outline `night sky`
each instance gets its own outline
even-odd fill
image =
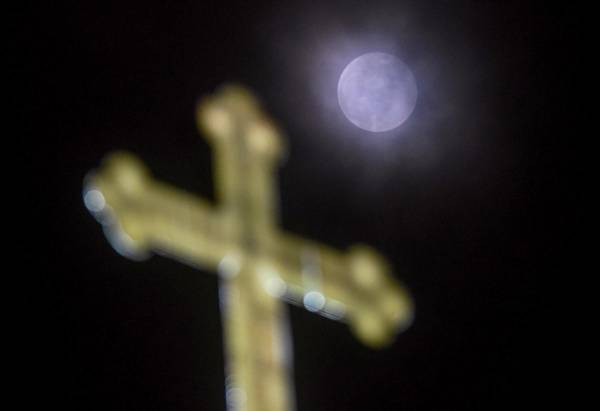
[[[372,245],[390,260],[397,276],[413,293],[416,304],[416,322],[388,348],[377,352],[359,344],[345,325],[290,306],[298,410],[483,410],[538,405],[547,399],[549,314],[542,302],[544,284],[557,273],[552,262],[559,222],[555,186],[562,182],[564,164],[555,160],[566,121],[563,95],[572,68],[552,66],[565,55],[566,33],[571,24],[566,12],[539,2],[410,1],[282,2],[145,1],[71,2],[43,7],[21,29],[24,35],[34,30],[25,72],[31,79],[24,85],[34,138],[33,169],[36,179],[34,220],[48,226],[46,238],[29,251],[29,260],[36,263],[34,316],[27,326],[34,333],[27,360],[33,394],[23,401],[40,401],[62,410],[225,410],[222,339],[216,273],[198,271],[157,255],[142,263],[125,259],[114,252],[81,200],[82,179],[112,149],[127,149],[139,155],[158,178],[214,201],[211,151],[194,126],[195,101],[226,82],[237,81],[253,89],[284,131],[290,149],[279,173],[281,226],[287,230],[343,249],[359,241]],[[374,135],[349,124],[334,103],[337,78],[346,63],[368,50],[395,53],[415,72],[420,96],[412,117],[397,130]]]

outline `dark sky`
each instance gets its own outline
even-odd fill
[[[32,80],[24,85],[35,130],[34,169],[41,201],[35,216],[49,224],[48,240],[29,254],[40,266],[39,291],[43,297],[30,326],[38,343],[30,355],[35,398],[62,410],[224,410],[223,359],[216,276],[157,256],[143,263],[126,260],[112,251],[96,223],[82,205],[81,188],[83,177],[112,149],[128,149],[142,157],[156,177],[213,200],[211,151],[194,127],[194,101],[230,80],[251,86],[284,129],[291,149],[279,175],[282,226],[287,230],[342,248],[360,241],[372,245],[386,255],[414,295],[417,309],[416,323],[387,349],[375,352],[359,344],[345,326],[293,307],[291,311],[298,410],[476,410],[538,404],[545,398],[548,313],[542,305],[543,284],[556,273],[544,262],[552,257],[560,220],[554,186],[561,184],[563,163],[556,161],[565,121],[565,93],[571,68],[554,65],[566,57],[566,35],[571,23],[565,10],[551,9],[543,2],[505,1],[332,2],[324,6],[309,2],[176,2],[172,1],[71,2],[43,7],[22,29],[24,35],[36,29],[25,72]],[[412,118],[399,129],[379,137],[356,130],[329,104],[340,63],[372,49],[393,52],[414,69],[421,94]]]

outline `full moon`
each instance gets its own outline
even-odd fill
[[[349,121],[362,129],[373,132],[382,132],[392,130],[404,122],[413,112],[417,98],[417,88],[414,76],[408,66],[395,56],[381,52],[372,52],[360,56],[349,63],[343,71],[338,82],[338,101],[342,111]]]

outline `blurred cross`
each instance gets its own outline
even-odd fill
[[[283,152],[282,140],[275,126],[260,110],[258,103],[248,91],[238,86],[229,85],[212,97],[206,97],[198,104],[196,117],[199,128],[207,137],[215,153],[215,172],[218,207],[211,206],[207,201],[152,179],[140,160],[128,153],[116,152],[106,158],[102,166],[85,177],[84,203],[102,225],[110,242],[119,253],[134,259],[143,259],[155,251],[196,267],[217,271],[220,276],[220,295],[226,355],[226,402],[229,410],[264,411],[285,411],[293,409],[290,345],[284,301],[301,305],[313,312],[348,323],[358,338],[369,346],[378,347],[390,342],[396,332],[410,324],[413,313],[412,301],[403,287],[394,280],[384,259],[367,246],[354,246],[347,253],[284,232],[277,227],[277,208],[274,169]]]

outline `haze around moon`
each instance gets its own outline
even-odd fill
[[[385,132],[396,128],[408,119],[415,107],[418,93],[415,78],[407,65],[395,56],[381,52],[371,52],[360,56],[349,63],[343,71],[340,77],[337,90],[339,106],[348,120],[361,129],[373,132]]]

